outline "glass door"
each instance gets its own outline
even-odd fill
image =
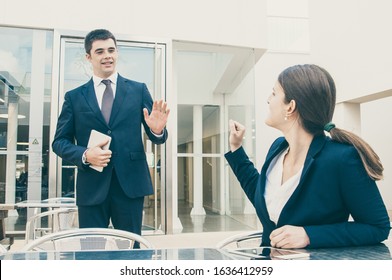
[[[52,42],[53,32],[46,30],[38,30],[22,28],[6,27],[0,27],[0,157],[0,203],[7,203],[11,204],[25,200],[38,200],[48,198],[48,173],[49,163],[48,159],[50,122],[49,118],[51,105],[50,100],[51,88]],[[6,226],[8,230],[23,229],[25,224],[28,212],[24,208],[17,211],[10,211]]]
[[[221,46],[190,42],[175,42],[173,47],[174,53],[177,99],[177,168],[178,216],[181,224],[176,230],[183,232],[227,231],[244,230],[254,230],[257,226],[257,218],[253,208],[248,201],[223,156],[228,150],[228,123],[230,119],[236,120],[248,127],[243,144],[249,157],[254,161],[255,141],[255,129],[254,124],[255,112],[254,107],[255,93],[254,66],[261,55],[261,51],[253,49],[230,46]]]
[[[153,99],[165,99],[165,54],[166,48],[165,44],[151,43],[143,43],[124,40],[117,38],[118,42],[119,57],[117,67],[118,72],[123,76],[130,79],[146,83]],[[164,179],[165,169],[165,160],[164,145],[153,145],[144,132],[144,144],[154,188],[154,194],[146,198],[144,203],[143,234],[162,233],[165,228],[164,209],[165,177]],[[71,37],[61,37],[60,44],[60,69],[58,86],[59,90],[57,116],[60,113],[65,93],[87,82],[92,77],[92,68],[85,56],[84,43],[83,38]],[[57,157],[57,165],[56,196],[71,197],[78,196],[75,187],[77,172],[77,167]]]

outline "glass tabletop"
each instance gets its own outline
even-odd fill
[[[147,249],[129,250],[107,251],[80,251],[58,252],[9,252],[0,256],[0,260],[240,260],[253,259],[257,260],[257,258],[250,258],[235,254],[226,249],[204,248],[171,248],[169,249]],[[301,252],[306,252],[309,256],[305,259],[312,260],[392,260],[391,252],[392,246],[392,239],[379,244],[371,246],[348,247],[340,248],[334,248],[299,250]]]
[[[11,252],[0,256],[0,260],[224,260],[237,259],[233,256],[227,255],[226,253],[218,249],[210,248],[185,248],[181,249],[139,249],[129,250],[107,251],[89,251],[67,252]]]

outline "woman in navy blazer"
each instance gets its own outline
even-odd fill
[[[263,227],[262,245],[283,248],[309,248],[355,246],[375,244],[387,239],[390,229],[390,223],[387,211],[375,181],[382,178],[383,168],[378,156],[366,142],[352,133],[338,128],[331,122],[336,102],[336,93],[334,81],[327,71],[315,65],[298,65],[288,68],[281,73],[268,100],[270,112],[265,124],[281,130],[284,136],[276,139],[270,148],[260,174],[255,168],[242,147],[242,141],[245,129],[240,123],[230,120],[230,151],[225,156],[247,196],[254,206]],[[325,135],[324,130],[330,133],[330,137]]]

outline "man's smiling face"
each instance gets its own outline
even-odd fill
[[[91,54],[86,54],[86,58],[89,60],[92,65],[94,75],[104,79],[108,78],[111,75],[116,71],[116,64],[118,57],[118,51],[113,39],[108,39],[106,40],[97,40],[92,43],[92,47],[90,53]]]

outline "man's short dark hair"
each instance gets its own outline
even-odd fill
[[[96,29],[91,31],[86,35],[84,43],[85,50],[87,54],[90,54],[93,42],[97,40],[102,40],[113,39],[116,47],[117,45],[116,39],[114,36],[111,32],[105,29]]]

